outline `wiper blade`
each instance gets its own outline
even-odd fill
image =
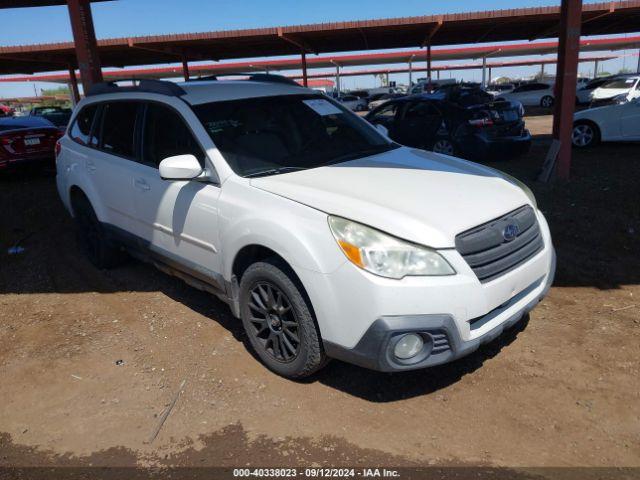
[[[380,146],[361,150],[360,150],[349,153],[335,158],[326,163],[325,165],[335,164],[357,159],[382,153],[393,149],[399,147],[395,144],[388,144]]]
[[[245,178],[250,178],[255,177],[275,175],[284,173],[292,171],[306,170],[308,167],[304,167],[284,166],[286,167],[281,167],[268,169],[244,175]]]

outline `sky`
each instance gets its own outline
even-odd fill
[[[118,0],[93,4],[92,8],[97,38],[104,38],[250,28],[298,24],[451,13],[469,11],[557,5],[560,0],[489,0],[477,1],[449,0],[445,2],[418,0],[403,0],[397,3],[386,0],[234,0]],[[0,10],[0,46],[71,41],[72,37],[67,8],[63,6]],[[0,83],[0,97],[8,97],[33,95],[34,84]],[[371,76],[364,77],[345,77],[342,83],[345,88],[373,87],[379,81]],[[616,73],[623,66],[634,68],[638,57],[627,57],[602,63],[602,69]],[[534,74],[540,67],[519,67],[496,70],[493,75],[522,76]],[[480,80],[480,70],[451,73],[457,78],[467,80]],[[391,79],[401,83],[407,83],[407,74],[391,75]],[[581,73],[592,73],[593,63],[580,66]],[[51,87],[51,84],[38,83],[35,88]],[[546,72],[554,72],[554,66],[546,66]]]

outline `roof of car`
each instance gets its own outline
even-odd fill
[[[192,105],[212,102],[250,98],[282,95],[309,94],[320,95],[317,91],[299,86],[291,85],[283,83],[273,83],[257,81],[237,80],[212,80],[210,81],[194,81],[181,83],[177,84],[187,93],[181,97]]]
[[[119,84],[115,82],[107,82],[94,85],[87,95],[87,103],[110,99],[133,99],[150,94],[155,94],[170,97],[178,97],[193,105],[212,102],[282,95],[306,94],[321,95],[318,91],[302,87],[287,78],[274,75],[270,76],[262,74],[253,76],[260,78],[235,80],[201,79],[178,83],[154,80],[139,80],[128,79],[125,81],[135,81],[134,85]]]

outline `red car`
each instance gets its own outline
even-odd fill
[[[15,111],[14,109],[8,106],[0,104],[0,117],[3,116],[10,116],[14,115]]]
[[[49,164],[54,166],[56,142],[63,135],[62,131],[53,124],[45,119],[37,117],[0,117],[0,172],[16,167],[39,163],[45,165]]]

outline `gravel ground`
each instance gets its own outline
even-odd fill
[[[493,164],[530,184],[550,222],[558,254],[558,278],[548,297],[515,329],[466,358],[449,365],[412,373],[380,374],[335,361],[309,381],[297,383],[281,379],[265,369],[247,349],[242,329],[224,304],[135,260],[110,272],[95,271],[76,250],[71,222],[58,200],[52,176],[26,174],[0,178],[0,392],[0,466],[39,465],[142,465],[225,466],[344,465],[640,466],[640,187],[640,165],[637,145],[609,145],[575,155],[572,182],[541,185],[532,181],[549,145],[550,116],[540,115],[526,119],[536,138],[531,153],[517,160]],[[155,442],[148,441],[163,411],[185,379],[185,388]],[[25,252],[7,256],[7,249],[20,240]]]

